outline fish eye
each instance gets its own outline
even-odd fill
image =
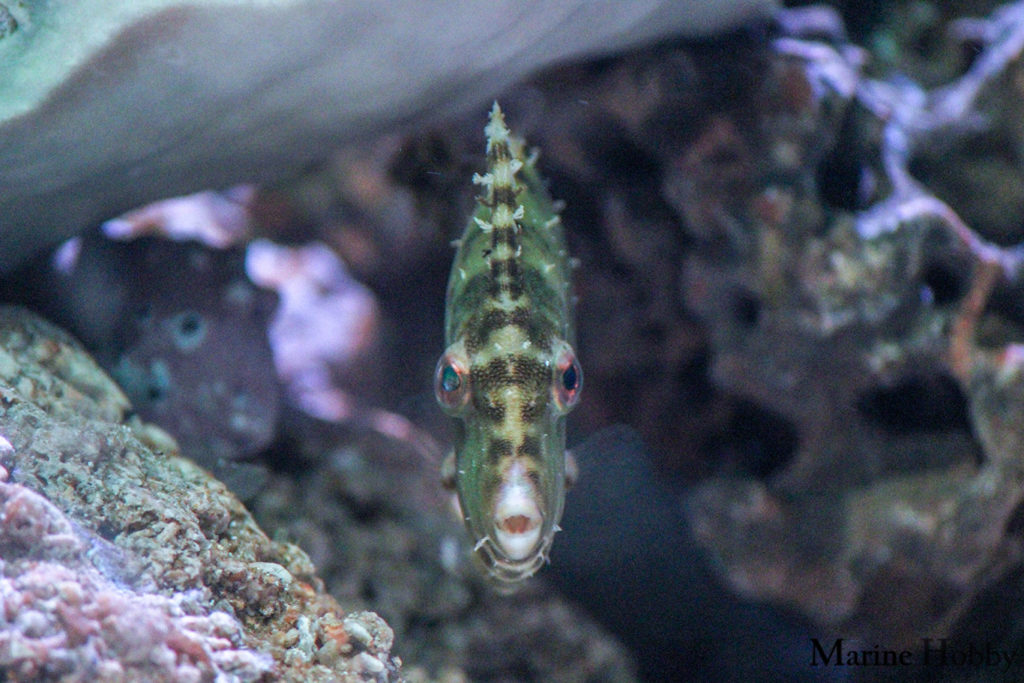
[[[456,413],[468,404],[470,395],[469,386],[469,375],[465,365],[450,352],[444,354],[439,361],[435,373],[435,395],[440,406],[449,413]]]
[[[559,358],[556,368],[554,392],[556,404],[562,412],[568,412],[577,403],[582,385],[582,369],[572,349],[566,349]]]

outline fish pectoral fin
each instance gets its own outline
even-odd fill
[[[443,459],[440,470],[441,479],[441,483],[443,487],[449,490],[455,490],[455,477],[456,473],[455,462],[455,454],[453,449]]]
[[[571,451],[566,451],[565,472],[565,486],[567,490],[572,488],[575,484],[578,478],[579,470],[576,459]]]

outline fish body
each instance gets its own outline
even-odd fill
[[[583,376],[573,348],[570,282],[571,265],[555,204],[547,194],[533,160],[525,158],[523,142],[511,136],[496,102],[485,130],[487,138],[487,172],[473,180],[484,189],[477,208],[458,246],[447,290],[445,332],[447,349],[437,364],[435,392],[441,407],[456,418],[454,452],[448,466],[468,530],[475,543],[475,551],[495,580],[512,583],[532,575],[544,563],[563,510],[566,482],[565,417],[578,401]]]

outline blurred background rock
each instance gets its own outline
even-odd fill
[[[671,38],[521,74],[430,119],[345,144],[300,175],[154,205],[120,217],[7,276],[6,298],[29,303],[78,334],[123,385],[140,416],[165,426],[188,453],[232,485],[267,531],[302,546],[343,608],[377,610],[396,632],[395,648],[412,680],[752,680],[999,679],[989,669],[811,667],[811,639],[918,652],[924,636],[1012,649],[1020,646],[1022,427],[1020,243],[1024,229],[1021,87],[1024,4],[916,2],[794,5],[710,35]],[[538,149],[577,259],[578,336],[587,389],[569,424],[581,470],[548,566],[519,597],[497,597],[467,562],[464,536],[436,479],[448,429],[428,393],[438,352],[451,247],[474,203],[471,174],[480,170],[484,111],[496,92],[513,128]]]

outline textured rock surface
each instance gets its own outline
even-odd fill
[[[457,0],[427,5],[415,2],[382,5],[371,0],[295,0],[251,3],[234,0],[117,2],[90,1],[0,4],[0,161],[0,270],[6,270],[36,249],[53,245],[81,228],[155,199],[257,179],[268,180],[287,170],[298,169],[334,144],[434,111],[476,101],[540,67],[571,56],[603,53],[678,33],[707,34],[769,9],[771,0],[608,2],[475,3]]]
[[[294,546],[269,540],[224,486],[166,448],[174,444],[148,426],[121,421],[128,404],[122,393],[66,334],[18,308],[0,308],[0,460],[6,479],[0,486],[4,642],[0,665],[12,680],[167,680],[204,680],[224,674],[241,680],[397,680],[400,663],[391,656],[391,629],[372,613],[344,615],[335,601],[324,593],[307,556]]]

